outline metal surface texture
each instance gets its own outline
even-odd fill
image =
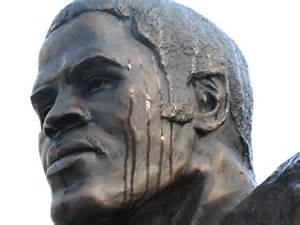
[[[53,21],[39,54],[39,73],[33,88],[31,102],[40,119],[39,151],[45,173],[52,192],[51,216],[55,225],[185,225],[285,224],[299,225],[299,156],[288,162],[267,183],[256,188],[252,165],[251,137],[252,91],[249,81],[247,65],[239,49],[231,39],[207,19],[190,9],[168,0],[78,0],[65,7]],[[290,196],[268,201],[268,206],[279,207],[283,204],[291,209],[286,211],[276,210],[261,214],[255,212],[261,210],[263,199],[268,194],[275,196]],[[248,220],[247,211],[254,212],[252,220]],[[267,223],[270,215],[278,222]],[[280,185],[290,185],[283,189],[276,187]],[[294,209],[293,214],[281,215]],[[278,212],[285,222],[277,217]]]

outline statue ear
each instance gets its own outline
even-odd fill
[[[194,128],[199,131],[205,133],[209,132],[216,129],[222,125],[226,118],[229,110],[229,101],[228,97],[229,93],[228,83],[225,75],[221,74],[193,74],[190,83],[194,90],[196,102],[196,107],[194,117]]]

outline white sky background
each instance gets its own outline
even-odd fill
[[[297,0],[182,0],[178,1],[193,8],[211,20],[236,41],[248,61],[254,94],[255,105],[254,114],[253,135],[254,163],[257,180],[260,183],[269,175],[284,161],[300,150],[299,134],[300,120],[299,84],[300,78],[299,63],[300,43],[300,6]],[[29,0],[25,1],[4,1],[1,6],[0,23],[1,32],[0,39],[0,50],[1,78],[0,89],[1,113],[0,120],[1,128],[0,187],[0,224],[13,225],[19,224],[44,225],[51,225],[50,214],[50,192],[39,160],[37,143],[39,127],[38,119],[31,107],[29,99],[31,90],[37,71],[37,55],[45,34],[53,18],[64,5],[71,1],[55,0]]]

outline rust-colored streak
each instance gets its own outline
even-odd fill
[[[159,169],[157,177],[157,188],[158,190],[160,185],[161,179],[162,167],[163,161],[164,145],[164,138],[163,133],[162,120],[161,122],[160,137],[160,152],[159,165]]]
[[[123,167],[123,176],[124,186],[123,199],[125,203],[127,200],[127,191],[128,193],[127,178],[128,175],[127,170],[128,165],[129,151],[129,138],[130,138],[127,134],[125,130],[124,129],[125,146],[125,155]]]
[[[136,137],[135,133],[131,120],[133,108],[133,95],[132,92],[130,98],[129,111],[128,118],[127,120],[129,128],[129,132],[131,137],[131,143],[132,159],[130,177],[130,200],[132,200],[134,192],[134,180],[136,165]]]
[[[170,123],[170,146],[169,161],[169,173],[171,179],[173,172],[173,123]]]
[[[149,189],[149,178],[150,174],[149,176],[150,162],[150,152],[151,144],[150,127],[150,118],[148,118],[147,121],[146,125],[147,129],[147,144],[146,161],[146,191],[150,190]]]

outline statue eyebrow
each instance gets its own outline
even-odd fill
[[[101,54],[102,55],[98,55],[84,59],[73,67],[71,68],[70,69],[68,73],[66,73],[67,79],[68,80],[70,80],[70,76],[77,73],[78,72],[84,70],[88,68],[92,65],[99,63],[106,64],[117,67],[117,68],[122,69],[127,68],[127,67],[114,58],[105,56]]]
[[[76,74],[76,73],[88,68],[89,67],[93,64],[100,63],[106,64],[117,67],[117,68],[122,69],[127,69],[128,67],[124,65],[114,57],[107,56],[101,53],[102,54],[97,54],[93,56],[85,58],[78,63],[74,66],[66,68],[62,71],[60,72],[60,76],[65,76],[67,82],[70,81],[71,77],[72,76]],[[35,85],[34,90],[30,98],[31,98],[31,100],[37,99],[36,98],[43,89],[45,89],[45,86],[41,84],[37,85]],[[36,86],[41,86],[40,88],[36,88]],[[47,90],[47,85],[46,88]]]

